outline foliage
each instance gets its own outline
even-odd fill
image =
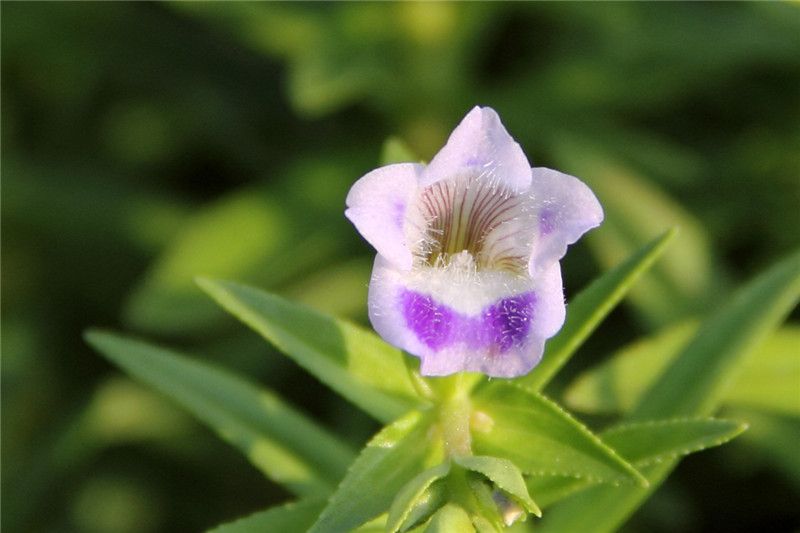
[[[354,461],[322,511],[311,505],[308,515],[320,514],[309,531],[351,531],[384,514],[387,531],[406,531],[419,526],[446,504],[459,506],[477,528],[497,529],[514,522],[518,513],[542,514],[528,490],[552,503],[575,492],[580,492],[544,519],[543,527],[563,531],[612,529],[630,514],[676,464],[680,456],[725,442],[746,428],[742,424],[707,418],[715,409],[752,346],[777,325],[800,298],[800,252],[758,277],[696,332],[689,343],[639,397],[629,419],[596,435],[548,399],[519,385],[531,385],[528,377],[481,383],[460,375],[448,378],[423,378],[409,365],[387,363],[404,356],[386,346],[372,334],[271,295],[229,283],[200,280],[201,286],[227,309],[268,339],[319,379],[380,420],[391,418],[390,411],[381,408],[399,384],[407,383],[405,414],[379,432]],[[94,332],[87,337],[96,348],[129,371],[183,403],[243,450],[266,475],[303,496],[323,496],[330,465],[342,466],[341,458],[321,460],[314,452],[318,447],[331,454],[340,447],[334,440],[284,406],[260,414],[258,394],[247,385],[182,362],[177,369],[175,355],[142,344]],[[597,300],[597,308],[611,308],[641,270],[653,264],[651,256],[663,250],[663,236],[585,290],[577,301]],[[576,313],[577,325],[565,329],[558,335],[572,337],[598,323],[598,313],[590,306]],[[292,442],[305,462],[276,447],[275,442]],[[537,478],[567,478],[567,484],[537,484]],[[431,519],[433,524],[464,519],[458,511],[452,517]],[[256,456],[253,443],[261,441],[267,451]],[[261,429],[241,421],[264,418]],[[520,505],[509,513],[507,501]],[[412,387],[412,382],[428,385],[424,389]],[[499,504],[492,492],[504,494]],[[466,448],[453,444],[465,438]]]
[[[490,531],[523,512],[529,516],[511,529],[669,531],[798,529],[800,514],[789,502],[800,496],[800,466],[794,448],[800,434],[796,313],[783,322],[797,301],[800,147],[800,10],[790,3],[713,4],[413,3],[2,3],[3,325],[2,416],[3,522],[8,531],[198,531],[223,523],[219,531],[393,530]],[[459,118],[475,104],[494,106],[535,163],[579,175],[601,198],[608,221],[564,260],[568,322],[533,373],[512,382],[471,377],[461,384],[421,379],[412,359],[377,339],[364,324],[370,253],[340,214],[350,184],[377,163],[430,157]],[[448,416],[467,421],[471,459],[447,454]],[[732,441],[677,465],[682,456]]]

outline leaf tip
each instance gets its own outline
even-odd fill
[[[231,282],[204,276],[195,276],[194,279],[195,284],[208,296],[213,300],[220,302],[220,299],[231,292],[230,288]]]
[[[218,285],[216,281],[211,278],[204,276],[195,276],[194,279],[195,284],[199,287],[205,292],[209,292],[215,289]]]
[[[83,331],[82,337],[87,344],[94,348],[99,349],[102,342],[107,339],[113,334],[108,330],[94,326],[88,328]]]
[[[663,237],[667,242],[670,241],[680,234],[681,230],[680,226],[675,225],[671,227],[663,233]]]
[[[680,226],[672,226],[666,230],[661,233],[657,238],[655,244],[655,248],[663,248],[670,244],[681,232]]]

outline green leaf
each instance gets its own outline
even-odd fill
[[[740,377],[725,395],[725,404],[769,410],[777,413],[800,417],[800,355],[800,326],[785,326],[771,335],[748,361],[741,373]]]
[[[746,362],[746,358],[763,338],[782,321],[800,298],[800,253],[795,253],[760,275],[743,288],[705,324],[658,381],[645,393],[634,411],[633,421],[642,421],[647,418],[664,418],[686,416],[706,416],[719,406],[727,389]],[[660,484],[677,464],[677,460],[668,460],[642,469],[651,484],[649,488],[625,487],[609,490],[603,487],[593,487],[551,509],[542,522],[542,531],[613,531],[623,523]]]
[[[393,500],[401,489],[427,467],[431,449],[427,444],[431,419],[417,411],[412,411],[377,434],[367,445],[350,468],[346,476],[330,500],[328,505],[310,531],[321,532],[350,531],[388,510]]]
[[[529,493],[536,496],[536,500],[540,506],[544,509],[574,493],[596,484],[592,481],[585,479],[564,476],[548,475],[535,475],[526,477],[525,481]]]
[[[253,329],[301,366],[354,404],[381,421],[389,421],[421,403],[411,381],[400,351],[386,344],[371,332],[347,322],[339,320],[264,292],[230,282],[199,279],[198,284],[221,306]]]
[[[683,456],[688,454],[724,444],[747,429],[747,424],[735,421],[710,418],[678,418],[617,425],[601,433],[602,440],[613,448],[635,466],[640,467],[654,463]]]
[[[623,164],[594,141],[565,135],[560,137],[555,149],[558,158],[564,161],[564,170],[582,177],[595,193],[603,206],[606,215],[602,227],[589,235],[588,243],[603,264],[609,266],[616,264],[662,231],[664,227],[680,226],[681,234],[671,252],[630,292],[632,301],[652,324],[663,324],[682,317],[691,311],[704,310],[707,306],[713,282],[708,240],[704,229],[697,219],[651,180]]]
[[[353,317],[365,317],[368,298],[368,287],[364,280],[369,279],[373,262],[372,258],[357,258],[325,267],[310,275],[303,277],[300,281],[281,288],[281,294],[289,301],[307,305],[321,312],[336,316]]]
[[[273,394],[212,366],[152,345],[114,334],[100,331],[91,331],[86,334],[86,341],[102,354],[134,377],[153,387],[174,400],[218,433],[221,437],[241,450],[253,464],[273,480],[284,485],[297,494],[305,496],[324,496],[330,493],[344,474],[354,455],[349,448]]]
[[[796,304],[800,293],[800,253],[796,253],[777,265],[740,291],[724,309],[705,323],[698,333],[654,385],[645,392],[631,415],[630,420],[642,420],[672,416],[690,416],[711,414],[745,366],[746,360],[744,356],[752,352],[776,327]]]
[[[671,229],[652,241],[626,260],[597,279],[570,301],[565,324],[556,336],[547,342],[545,352],[540,364],[524,377],[518,379],[517,383],[533,391],[538,391],[542,389],[629,291],[642,274],[648,271],[665,250],[677,233],[677,229]]]
[[[696,321],[688,321],[665,329],[652,337],[638,340],[623,348],[608,360],[580,375],[567,389],[564,396],[565,403],[572,408],[592,413],[613,413],[630,411],[647,388],[653,384],[697,331],[698,325]]]
[[[625,458],[629,462],[638,468],[654,463],[686,455],[725,443],[744,431],[748,425],[738,422],[725,420],[700,418],[702,419],[671,419],[616,426],[600,434],[604,442]],[[526,481],[528,489],[536,498],[542,507],[546,507],[576,492],[595,484],[591,481],[561,476],[531,476]]]
[[[387,516],[385,513],[355,529],[353,533],[385,533],[385,527]]]
[[[488,456],[467,456],[454,459],[456,463],[471,471],[479,473],[486,477],[499,489],[505,492],[520,504],[528,512],[541,517],[541,511],[528,493],[522,474],[514,463],[506,459]]]
[[[432,518],[429,524],[425,529],[425,533],[474,533],[475,529],[469,516],[465,510],[456,505],[448,504],[441,508]]]
[[[410,481],[399,491],[394,500],[390,509],[386,526],[386,532],[391,533],[397,532],[407,520],[413,508],[417,506],[419,502],[424,496],[426,492],[434,482],[445,477],[448,473],[450,469],[450,463],[447,461],[422,472]]]
[[[203,209],[187,224],[149,271],[143,281],[134,290],[125,308],[126,319],[137,327],[150,331],[176,333],[200,330],[224,316],[197,289],[193,281],[198,274],[241,279],[251,277],[257,269],[262,269],[284,244],[288,219],[279,205],[261,192],[246,191],[227,196]]]
[[[305,533],[314,522],[324,506],[324,501],[309,500],[305,501],[295,502],[258,512],[251,515],[213,528],[209,533],[261,533],[265,532],[298,533]]]
[[[526,474],[541,474],[562,475],[608,482],[645,482],[640,474],[590,431],[554,403],[544,397],[505,382],[479,391],[474,399],[473,434],[473,444],[476,454],[502,457],[510,460]]]
[[[657,380],[697,330],[696,322],[688,322],[666,329],[655,336],[624,348],[606,362],[582,374],[570,385],[565,394],[565,401],[573,408],[592,413],[609,413],[630,411],[648,387]],[[800,359],[796,354],[800,341],[800,328],[793,326],[784,326],[769,337],[744,364],[741,376],[725,395],[726,405],[750,406],[800,417],[800,394],[797,387],[800,382]]]

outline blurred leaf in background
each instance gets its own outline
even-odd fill
[[[166,400],[125,381],[81,341],[87,325],[122,327],[188,349],[200,359],[241,371],[283,396],[357,448],[377,427],[217,310],[194,283],[196,275],[222,277],[259,286],[363,323],[371,252],[342,217],[343,199],[351,183],[378,163],[385,139],[396,135],[408,148],[387,150],[385,160],[430,158],[465,111],[476,104],[492,105],[535,163],[577,174],[595,189],[606,207],[607,223],[563,262],[568,299],[589,280],[676,223],[682,232],[658,268],[641,283],[628,306],[613,312],[552,386],[557,392],[584,370],[643,334],[649,337],[713,312],[735,286],[800,245],[800,10],[795,3],[30,3],[2,2],[2,475],[4,527],[10,531],[196,531],[286,500],[289,496]],[[800,469],[790,449],[799,432],[796,416],[754,409],[752,403],[727,406],[724,417],[751,422],[751,430],[727,450],[688,460],[637,517],[633,529],[665,532],[664,516],[684,515],[683,530],[698,531],[706,524],[732,531],[769,523],[775,530],[800,528],[800,514],[788,502],[800,499]],[[715,486],[699,500],[690,487],[713,476]]]

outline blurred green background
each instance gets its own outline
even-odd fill
[[[681,238],[623,308],[615,312],[566,371],[567,378],[639,336],[713,309],[734,287],[800,244],[800,3],[542,3],[301,3],[2,3],[2,516],[4,531],[193,532],[288,499],[288,493],[261,477],[238,453],[167,401],[123,376],[83,344],[81,332],[92,324],[123,329],[211,360],[271,387],[358,446],[377,426],[219,311],[193,286],[193,276],[208,275],[251,283],[364,323],[366,290],[373,253],[342,216],[344,195],[356,179],[379,164],[412,153],[430,159],[462,116],[475,104],[494,106],[535,165],[549,166],[578,175],[593,187],[606,208],[607,222],[563,261],[567,296],[668,226],[681,225]],[[788,531],[800,527],[800,426],[797,419],[773,412],[736,412],[751,422],[751,431],[729,446],[689,458],[626,528],[630,531]]]

